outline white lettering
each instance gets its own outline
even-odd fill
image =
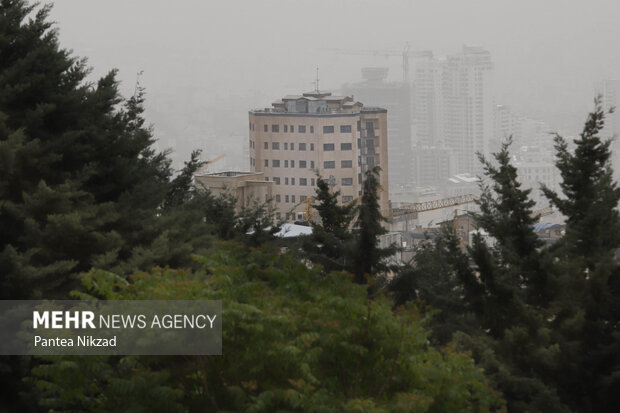
[[[46,311],[42,312],[42,314],[38,311],[34,311],[33,314],[33,327],[34,329],[38,328],[38,326],[42,324],[44,328],[48,328],[49,326],[49,312]]]
[[[60,329],[64,327],[62,323],[63,318],[62,317],[63,312],[61,311],[53,311],[51,312],[52,316],[51,320],[52,322],[52,329]]]
[[[83,311],[82,314],[82,328],[86,328],[87,324],[89,328],[95,329],[95,326],[93,322],[95,317],[94,313],[91,311]]]

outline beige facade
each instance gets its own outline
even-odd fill
[[[361,196],[363,173],[373,166],[381,166],[380,182],[384,191],[380,195],[380,203],[383,214],[388,216],[387,110],[380,108],[366,108],[359,102],[355,102],[352,97],[335,96],[324,92],[312,92],[301,95],[287,96],[273,103],[271,108],[249,111],[249,130],[250,165],[252,172],[262,172],[266,181],[273,182],[273,197],[277,215],[286,220],[304,219],[305,201],[315,195],[317,173],[324,179],[328,179],[335,189],[341,191],[340,203],[347,203]]]
[[[235,197],[236,201],[236,209],[238,213],[243,206],[247,205],[255,201],[262,203],[272,199],[273,195],[273,182],[269,182],[265,181],[263,173],[258,172],[219,172],[221,173],[198,174],[194,176],[197,187],[207,189],[216,196],[226,193]]]

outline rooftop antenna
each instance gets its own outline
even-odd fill
[[[317,95],[319,92],[319,67],[317,64],[316,71],[316,79],[315,83],[316,85],[316,89]]]
[[[144,70],[141,70],[137,72],[135,86],[134,92],[133,96],[136,97],[141,88],[140,83],[140,79],[144,72]]]

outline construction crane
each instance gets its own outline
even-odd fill
[[[409,83],[409,62],[410,58],[419,57],[425,57],[430,55],[431,51],[412,51],[410,48],[410,44],[408,41],[402,51],[378,49],[374,50],[354,49],[347,49],[329,48],[323,49],[342,54],[356,55],[385,56],[383,57],[400,56],[402,59],[402,65],[403,83]]]
[[[465,204],[476,202],[479,198],[471,193],[463,195],[447,198],[416,203],[407,203],[398,208],[393,208],[389,218],[393,218],[411,215],[424,212],[445,208],[454,207]],[[532,212],[532,217],[541,217],[553,214],[556,211],[551,207],[547,207]]]
[[[436,200],[427,201],[418,203],[407,203],[398,208],[393,208],[390,217],[392,218],[424,212],[461,205],[474,202],[479,198],[471,194],[467,194],[458,196]]]
[[[203,162],[201,167],[200,167],[196,173],[196,175],[201,175],[206,173],[208,166],[226,157],[227,155],[225,154],[221,154],[215,158]]]
[[[391,213],[388,217],[389,219],[408,216],[430,211],[446,208],[454,207],[465,204],[476,202],[480,198],[472,194],[463,195],[435,200],[416,203],[404,203],[401,207],[391,209]],[[315,213],[312,203],[316,198],[310,197],[297,205],[305,204],[304,219],[311,223]],[[549,206],[532,212],[531,216],[539,218],[555,213],[555,210]],[[362,195],[344,204],[349,205],[361,199]],[[455,219],[457,210],[455,208]],[[378,192],[382,192],[381,188]]]
[[[304,211],[304,220],[308,222],[309,225],[311,225],[313,217],[314,217],[314,212],[312,204],[312,201],[316,198],[312,197],[310,197],[305,200],[298,205],[305,204]]]
[[[297,205],[305,204],[304,209],[304,220],[311,224],[313,218],[315,214],[314,209],[312,203],[315,199],[315,197],[310,197],[301,202]],[[363,196],[362,194],[356,198],[343,204],[343,206],[347,206],[352,204],[360,200]],[[382,193],[384,189],[380,188],[376,193]]]

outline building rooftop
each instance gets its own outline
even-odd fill
[[[299,225],[295,224],[286,223],[282,225],[281,230],[274,236],[285,238],[297,237],[303,235],[311,235],[313,231],[312,227]]]
[[[321,116],[333,114],[350,114],[364,112],[387,112],[387,109],[374,107],[364,108],[362,103],[354,100],[353,96],[337,96],[325,91],[314,91],[310,92],[305,92],[300,95],[287,95],[278,100],[274,101],[271,108],[257,109],[249,111],[255,114],[269,113],[270,114],[282,114],[317,115]]]
[[[455,184],[464,183],[475,183],[479,181],[479,178],[469,173],[461,173],[463,174],[458,174],[448,178],[448,181]]]
[[[263,172],[256,172],[236,171],[223,171],[225,172],[205,173],[198,173],[194,176],[217,177],[228,178],[246,176],[263,175]]]

